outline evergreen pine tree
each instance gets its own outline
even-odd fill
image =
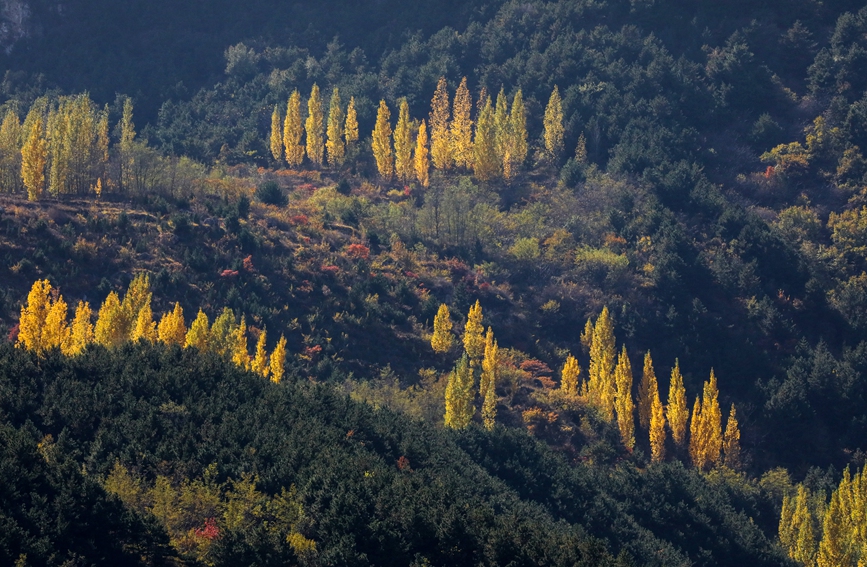
[[[398,121],[394,133],[394,141],[395,171],[399,180],[404,183],[408,183],[414,175],[414,164],[412,158],[412,137],[410,129],[409,107],[406,98],[402,98],[400,102]]]
[[[283,141],[285,152],[285,158],[290,167],[299,167],[303,162],[305,151],[305,147],[301,144],[303,129],[301,110],[301,98],[299,93],[296,88],[290,96],[287,103],[287,112],[284,120]]]
[[[635,444],[634,407],[632,395],[633,374],[630,362],[624,345],[618,359],[615,371],[616,393],[615,403],[617,419],[623,445],[632,450]]]
[[[450,127],[451,143],[451,153],[457,167],[470,168],[473,161],[472,126],[471,112],[472,106],[472,99],[467,86],[467,80],[464,76],[456,92],[453,104],[452,119]]]
[[[434,331],[431,340],[431,345],[434,351],[440,353],[446,353],[451,349],[454,337],[452,333],[453,324],[450,318],[450,313],[446,304],[441,304],[434,319]]]
[[[453,157],[451,153],[449,97],[445,78],[441,77],[438,82],[432,102],[432,107],[429,120],[430,132],[431,156],[434,167],[441,170],[446,170],[451,168],[453,161]]]
[[[390,181],[394,172],[394,157],[391,144],[392,132],[390,124],[390,112],[385,101],[381,99],[378,109],[376,121],[374,130],[372,134],[372,148],[378,171],[385,181]]]
[[[274,159],[278,164],[282,162],[283,154],[283,138],[282,134],[283,130],[283,121],[281,118],[278,106],[276,104],[272,113],[270,137],[270,147],[271,153]]]
[[[338,89],[334,88],[330,102],[327,129],[327,139],[326,146],[328,163],[330,167],[337,167],[343,164],[345,156],[344,133],[344,125],[345,119],[342,108]]]
[[[324,159],[325,142],[324,137],[324,114],[322,102],[318,85],[314,83],[308,102],[308,114],[305,122],[306,144],[306,152],[308,157],[316,166],[322,166]]]
[[[564,134],[562,101],[557,86],[555,86],[545,111],[544,120],[544,142],[547,155],[551,163],[556,164],[563,152],[564,138]]]
[[[429,180],[430,160],[428,146],[427,128],[424,119],[420,123],[418,131],[414,156],[414,165],[416,178],[421,185],[425,188],[429,186]]]
[[[666,413],[666,417],[672,434],[672,438],[676,446],[683,447],[686,439],[686,428],[688,417],[688,411],[686,399],[686,394],[682,376],[679,369],[679,363],[676,359],[674,368],[672,369],[670,383]]]

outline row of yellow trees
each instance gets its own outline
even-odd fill
[[[504,90],[500,91],[494,102],[485,90],[481,92],[474,122],[472,98],[464,76],[451,102],[445,78],[440,79],[433,97],[428,121],[410,119],[407,99],[400,99],[397,124],[392,129],[391,112],[384,99],[380,101],[374,130],[371,137],[371,146],[379,174],[388,182],[395,177],[405,183],[415,179],[423,186],[428,186],[431,166],[442,171],[456,168],[473,171],[480,180],[488,180],[496,177],[511,178],[527,159],[528,145],[525,108],[521,90],[517,90],[510,104]],[[355,100],[351,97],[347,110],[343,110],[338,88],[332,91],[327,121],[319,88],[314,84],[307,105],[306,119],[302,119],[302,103],[300,94],[295,89],[288,101],[285,116],[281,116],[279,107],[275,106],[271,121],[270,147],[274,159],[296,168],[303,164],[305,156],[316,166],[338,167],[344,162],[347,148],[359,139]],[[556,86],[545,111],[543,136],[546,154],[555,160],[562,153],[564,132],[562,102]]]
[[[796,493],[784,498],[779,527],[779,539],[792,559],[807,567],[862,567],[867,565],[867,479],[863,470],[853,476],[847,468],[839,485],[828,502],[825,493],[813,493],[803,485],[799,485]]]
[[[113,349],[127,342],[143,340],[196,348],[204,352],[214,352],[231,360],[238,366],[255,372],[278,383],[283,377],[286,352],[286,339],[282,336],[269,356],[266,350],[266,333],[263,329],[259,334],[253,356],[248,353],[247,326],[243,315],[238,323],[232,311],[226,307],[211,325],[201,308],[188,329],[179,303],[161,317],[159,322],[154,321],[151,305],[152,295],[148,276],[140,273],[130,284],[122,299],[114,290],[106,298],[98,312],[95,324],[89,303],[82,301],[78,302],[72,322],[68,321],[68,306],[62,296],[45,280],[37,280],[29,291],[27,302],[21,309],[17,345],[40,354],[56,347],[69,357],[79,354],[90,344],[95,343]]]
[[[665,460],[666,428],[679,452],[686,449],[694,466],[703,470],[723,464],[734,469],[740,467],[740,432],[733,404],[723,433],[717,380],[713,370],[704,385],[702,396],[696,397],[691,416],[687,404],[686,391],[677,361],[672,371],[667,405],[663,406],[650,352],[645,355],[642,377],[638,387],[637,415],[640,427],[648,432],[653,463]],[[606,306],[594,323],[589,319],[580,339],[590,353],[588,376],[583,383],[579,381],[581,369],[575,356],[568,356],[561,373],[560,393],[565,398],[594,406],[607,421],[617,420],[623,444],[631,450],[635,445],[635,405],[633,395],[634,379],[630,360],[625,345],[617,355],[612,321]],[[496,415],[496,398],[495,389],[498,373],[498,347],[490,327],[484,332],[481,307],[478,301],[470,308],[463,336],[464,354],[449,378],[446,393],[445,426],[459,429],[468,426],[474,414],[475,383],[478,374],[482,400],[482,420],[487,428],[492,429]],[[431,345],[436,352],[447,353],[453,345],[452,323],[448,307],[442,304],[435,318]]]

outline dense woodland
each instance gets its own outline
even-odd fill
[[[612,1],[273,3],[211,5],[206,14],[186,4],[5,0],[0,13],[0,312],[6,343],[0,347],[0,564],[318,564],[857,565],[867,562],[867,403],[867,8],[852,2],[710,3]]]

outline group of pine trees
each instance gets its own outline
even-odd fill
[[[18,328],[17,345],[40,354],[56,347],[69,357],[79,354],[90,344],[95,343],[111,349],[127,342],[143,340],[196,348],[204,352],[213,352],[225,357],[239,366],[277,382],[283,378],[286,353],[286,339],[282,336],[269,356],[266,350],[266,330],[260,331],[253,356],[248,353],[247,325],[243,316],[237,321],[233,312],[226,307],[211,325],[208,318],[201,308],[188,329],[181,306],[177,303],[156,322],[151,307],[152,294],[148,276],[140,273],[130,284],[122,299],[115,291],[110,292],[100,308],[94,325],[92,311],[88,302],[79,301],[72,322],[68,321],[68,305],[47,280],[36,280],[29,292],[26,305],[22,306]]]
[[[33,102],[22,124],[17,107],[12,106],[7,109],[0,125],[0,191],[8,193],[26,192],[30,201],[46,196],[100,194],[110,184],[121,188],[129,182],[132,164],[133,144],[136,135],[132,117],[132,104],[128,98],[125,102],[122,117],[118,126],[120,142],[114,147],[118,172],[113,176],[109,175],[110,161],[109,108],[98,109],[87,94],[59,97],[53,100],[43,96]]]
[[[582,384],[579,380],[581,369],[576,358],[569,354],[561,372],[560,395],[569,400],[580,401],[595,408],[606,421],[617,421],[623,445],[632,450],[635,446],[635,419],[636,409],[640,427],[648,433],[652,462],[662,462],[666,455],[666,424],[677,454],[687,453],[695,467],[703,471],[722,464],[735,470],[740,467],[740,431],[733,403],[723,432],[717,380],[713,370],[704,385],[702,396],[696,397],[691,416],[687,404],[686,391],[677,361],[672,371],[667,405],[663,406],[650,352],[646,353],[641,381],[638,388],[637,408],[633,396],[634,379],[631,363],[625,345],[617,355],[612,321],[606,306],[595,322],[588,320],[580,340],[590,352],[588,376]],[[463,336],[464,354],[449,376],[445,397],[445,426],[461,430],[469,425],[475,413],[476,383],[482,400],[481,413],[484,426],[492,429],[496,415],[496,385],[498,373],[498,346],[490,326],[485,334],[482,322],[482,310],[478,301],[469,310]],[[431,345],[435,352],[444,353],[452,349],[454,339],[448,306],[442,304],[435,318]]]
[[[464,76],[451,102],[445,78],[440,79],[433,97],[428,121],[411,119],[407,99],[400,99],[396,125],[392,129],[391,112],[385,100],[380,101],[371,140],[371,147],[379,175],[388,182],[395,178],[404,183],[415,181],[425,187],[429,185],[431,167],[444,171],[455,169],[471,171],[482,181],[498,178],[510,179],[524,164],[529,152],[526,111],[521,90],[517,90],[510,103],[502,88],[494,101],[482,88],[473,120],[473,101]],[[296,89],[289,98],[285,115],[281,117],[279,106],[274,108],[271,124],[270,147],[274,159],[295,168],[301,166],[306,156],[314,166],[340,167],[345,159],[347,148],[359,139],[355,100],[351,97],[347,110],[343,110],[338,89],[333,89],[326,123],[319,87],[314,85],[307,103],[306,119],[302,121],[302,100]],[[546,155],[553,161],[562,154],[564,133],[562,102],[556,86],[545,111],[543,136]]]
[[[784,497],[779,528],[780,541],[792,559],[807,567],[862,567],[867,565],[867,490],[867,478],[863,470],[853,476],[847,468],[839,485],[827,501],[825,492],[813,493],[803,485],[799,485],[796,493]]]

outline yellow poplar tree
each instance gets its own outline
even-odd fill
[[[269,358],[265,348],[266,342],[266,331],[262,330],[257,341],[255,353],[250,366],[252,371],[266,378],[268,378],[270,372],[269,363]]]
[[[127,96],[124,101],[123,110],[120,126],[121,133],[120,142],[121,189],[128,189],[132,184],[132,173],[134,159],[133,152],[134,139],[136,135],[135,126],[133,122],[133,109],[132,100]]]
[[[286,339],[282,334],[280,339],[271,354],[270,361],[271,381],[275,383],[280,383],[284,374],[284,368],[286,353]]]
[[[486,334],[484,358],[482,362],[482,373],[480,383],[480,393],[483,399],[482,406],[482,418],[485,429],[492,430],[495,424],[496,412],[496,384],[498,376],[498,343],[494,340],[492,329],[489,327]]]
[[[187,332],[182,307],[176,302],[172,310],[164,314],[160,321],[157,329],[159,341],[168,344],[175,344],[184,346]]]
[[[639,393],[638,410],[640,426],[644,429],[649,428],[651,417],[651,410],[653,391],[658,396],[658,385],[651,357],[650,351],[647,351],[644,358],[643,372],[641,381],[639,387]]]
[[[79,301],[71,324],[69,340],[63,349],[64,354],[71,356],[78,354],[94,341],[94,328],[92,322],[92,311],[88,302]]]
[[[70,330],[67,323],[67,319],[68,307],[62,296],[58,296],[56,300],[52,301],[49,308],[42,331],[42,345],[44,349],[60,348],[69,341]]]
[[[154,323],[150,297],[147,301],[139,310],[130,336],[131,341],[136,341],[143,339],[152,343],[157,341],[158,335],[155,321]]]
[[[728,467],[735,470],[739,469],[741,465],[740,456],[740,436],[739,425],[736,416],[736,412],[734,404],[732,404],[726,424],[725,432],[723,438],[723,444],[724,464]]]
[[[357,118],[357,114],[354,97],[351,97],[346,113],[345,130],[344,136],[348,147],[359,139],[359,135]]]
[[[454,370],[450,374],[445,393],[445,414],[444,418],[445,426],[454,429],[464,429],[470,424],[473,414],[473,374],[466,354],[464,354]]]
[[[40,198],[45,188],[45,172],[47,160],[47,141],[45,137],[43,118],[40,114],[33,120],[21,150],[21,176],[28,195],[28,200],[34,201]]]
[[[482,181],[487,181],[494,178],[498,173],[500,162],[497,155],[496,146],[496,135],[493,111],[490,98],[488,96],[477,120],[473,149],[474,153],[473,166],[475,176]]]
[[[625,345],[624,345],[618,359],[615,371],[616,393],[615,402],[618,425],[620,430],[622,443],[630,450],[634,448],[635,442],[634,407],[632,392],[633,375],[630,361],[628,357]]]
[[[344,117],[338,89],[334,88],[331,98],[330,103],[327,127],[327,140],[326,145],[328,165],[332,167],[336,167],[342,165],[345,157],[344,132]]]
[[[450,133],[449,123],[450,119],[449,98],[447,90],[447,84],[445,78],[441,77],[438,82],[435,93],[432,100],[429,124],[430,128],[431,156],[434,167],[441,170],[446,170],[451,167],[453,160],[451,152]]]
[[[605,306],[596,321],[590,351],[590,362],[588,375],[587,390],[588,400],[600,410],[605,418],[610,422],[614,417],[614,409],[616,388],[614,375],[616,354],[613,326],[607,306]]]
[[[184,344],[185,348],[194,347],[203,352],[209,350],[210,334],[210,325],[208,317],[200,307],[196,318],[192,323],[186,335]]]
[[[464,332],[463,342],[470,366],[475,367],[482,358],[484,354],[485,343],[484,332],[484,328],[482,324],[482,309],[478,300],[470,307]]]
[[[854,564],[852,552],[848,543],[849,535],[846,528],[847,519],[844,510],[845,506],[842,500],[842,494],[840,489],[833,491],[828,507],[825,512],[822,524],[822,537],[819,543],[816,558],[816,567],[840,567]]]
[[[16,193],[21,185],[21,147],[22,129],[16,109],[12,107],[7,110],[0,127],[0,192]]]
[[[394,156],[392,150],[391,141],[392,133],[390,123],[390,112],[386,104],[385,100],[381,100],[378,109],[375,126],[372,136],[372,148],[376,163],[378,172],[386,181],[390,181],[394,172]]]
[[[494,111],[494,120],[495,142],[497,158],[500,166],[507,161],[506,154],[509,150],[509,145],[511,141],[510,128],[507,97],[502,87],[497,96]]]
[[[701,399],[696,397],[689,424],[689,454],[693,464],[697,468],[701,470],[705,468],[706,463],[703,449],[707,441],[705,438],[706,431],[702,414]]]
[[[580,367],[577,360],[574,356],[570,355],[567,358],[561,373],[561,382],[560,389],[563,394],[571,398],[575,398],[579,395],[578,379],[580,372]]]
[[[412,137],[410,127],[409,108],[406,98],[402,98],[400,102],[398,121],[394,133],[394,142],[395,170],[398,177],[403,183],[408,183],[414,174],[414,164],[412,158]]]
[[[122,333],[123,316],[120,299],[116,292],[112,291],[100,307],[94,331],[94,338],[95,342],[106,347],[116,347],[123,343],[129,336]]]
[[[717,379],[713,370],[711,368],[710,379],[704,384],[702,404],[702,417],[704,432],[703,437],[706,444],[702,447],[703,459],[707,466],[712,466],[720,463],[723,441],[721,412],[718,399],[719,392],[717,384]]]
[[[231,339],[231,348],[232,362],[241,368],[248,369],[250,364],[250,359],[247,347],[246,324],[245,319],[242,315],[240,325],[235,329]]]
[[[447,304],[441,304],[434,319],[434,331],[431,340],[431,345],[434,351],[440,353],[446,353],[451,349],[454,337],[452,333],[453,324],[450,318],[450,313]]]
[[[594,328],[594,324],[591,318],[588,318],[585,324],[584,330],[580,335],[580,341],[582,345],[586,350],[586,353],[590,351],[592,344]]]
[[[472,135],[472,121],[471,117],[472,99],[467,86],[467,80],[464,76],[456,92],[453,104],[452,119],[450,127],[451,141],[451,151],[456,167],[470,168],[473,160]]]
[[[308,114],[305,122],[306,144],[306,150],[308,158],[317,166],[321,166],[323,162],[325,142],[324,137],[324,115],[322,102],[318,85],[314,83],[308,102]]]
[[[19,322],[19,329],[17,341],[17,345],[32,351],[41,352],[44,348],[42,340],[42,330],[45,325],[45,321],[51,306],[50,294],[52,289],[50,284],[47,280],[36,280],[32,286],[27,299],[27,303],[21,308]]]
[[[211,327],[209,337],[209,350],[224,356],[231,358],[232,348],[232,338],[235,327],[235,316],[231,310],[227,306],[215,320]]]
[[[283,141],[285,152],[285,158],[290,167],[299,167],[303,162],[305,149],[301,142],[303,132],[303,128],[301,112],[301,98],[299,93],[296,88],[290,96],[287,103],[287,112],[284,120]]]
[[[587,160],[587,156],[586,141],[584,133],[582,132],[579,137],[579,139],[576,147],[575,158],[576,162],[580,164],[586,164]]]
[[[427,128],[424,119],[420,123],[418,131],[414,156],[414,165],[416,178],[423,187],[429,187],[429,180],[430,160],[428,146]]]
[[[679,369],[679,363],[677,359],[671,373],[670,384],[666,412],[666,416],[672,435],[672,439],[678,447],[682,447],[686,439],[686,428],[688,417],[688,412],[685,389],[682,376]]]
[[[657,387],[651,391],[651,409],[649,427],[649,436],[652,462],[663,462],[665,455],[665,440],[666,436],[665,429],[665,415]]]
[[[125,338],[138,339],[132,337],[139,315],[140,310],[146,305],[150,306],[152,295],[150,288],[149,276],[144,273],[140,273],[131,281],[125,294],[121,305],[122,317],[119,323],[119,327],[118,332]],[[151,331],[147,331],[149,337]]]
[[[518,89],[513,99],[509,118],[510,130],[509,159],[507,160],[509,172],[513,175],[515,171],[521,167],[526,160],[528,153],[528,137],[526,123],[526,112],[521,89]]]
[[[273,157],[279,164],[282,160],[283,156],[283,138],[282,134],[283,126],[283,122],[277,105],[275,105],[272,115],[271,121],[270,142],[270,149]]]
[[[557,85],[553,90],[546,108],[543,122],[545,147],[549,160],[555,164],[562,154],[564,143],[564,132],[562,102]]]

